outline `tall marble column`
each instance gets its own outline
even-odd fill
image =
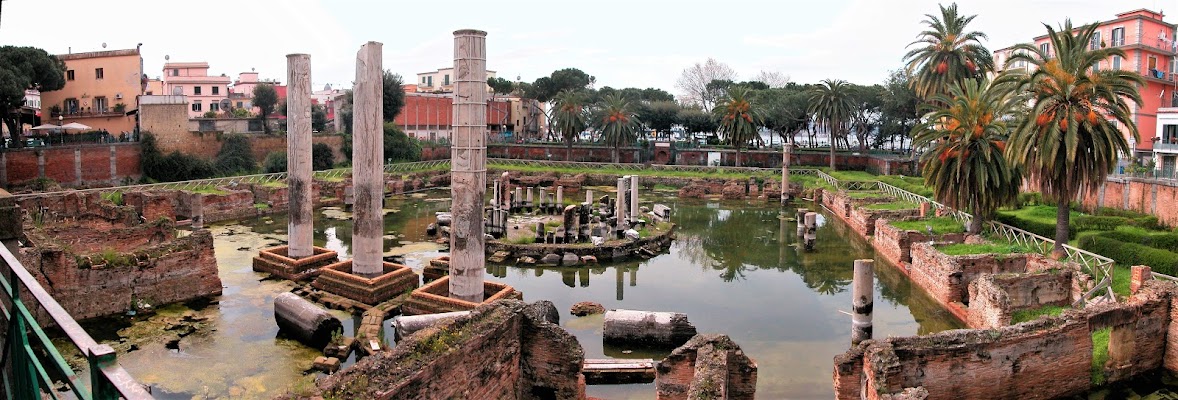
[[[631,218],[635,220],[638,219],[640,212],[639,208],[638,177],[637,175],[632,175],[629,182],[630,200],[629,210]]]
[[[466,29],[454,31],[454,133],[451,146],[452,204],[451,255],[449,267],[449,297],[477,303],[482,303],[484,288],[483,280],[485,259],[482,214],[482,203],[486,188],[486,89],[486,32]]]
[[[354,274],[369,277],[380,275],[383,271],[383,216],[382,212],[383,200],[383,88],[382,43],[370,41],[362,46],[357,54],[356,69],[356,81],[354,85],[353,160],[353,183],[355,195],[353,210],[354,219],[352,244],[353,258],[352,270]]]
[[[313,223],[311,190],[312,186],[312,137],[310,56],[306,54],[291,54],[286,57],[288,62],[287,121],[287,152],[288,174],[287,178],[289,202],[288,245],[287,256],[296,259],[313,255]]]

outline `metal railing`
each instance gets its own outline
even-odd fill
[[[1116,297],[1112,289],[1112,270],[1115,260],[1065,244],[1063,244],[1065,255],[1062,261],[1073,262],[1081,266],[1082,270],[1097,280],[1097,284],[1072,305],[1081,305],[1103,290],[1109,300],[1116,301]],[[1055,241],[1019,228],[995,221],[989,221],[986,226],[990,234],[1004,238],[1012,243],[1035,249],[1041,254],[1048,255],[1054,250]],[[928,203],[934,208],[953,217],[957,221],[965,224],[972,220],[973,216],[962,211],[953,209],[931,199],[879,181],[873,181],[877,184],[872,188],[880,190],[892,196],[916,203]],[[855,181],[841,182],[836,178],[818,170],[817,175],[832,186],[844,190],[856,190],[850,188]]]
[[[520,166],[550,168],[575,168],[596,169],[609,168],[634,171],[681,171],[714,173],[737,172],[779,172],[781,168],[744,167],[722,166],[669,165],[654,164],[585,162],[510,159],[493,158],[488,158],[486,163],[507,166]]]
[[[7,269],[0,277],[0,284],[3,290],[2,312],[7,328],[2,358],[4,390],[8,399],[74,398],[88,400],[126,399],[135,400],[153,398],[146,389],[118,364],[115,351],[109,346],[97,343],[28,272],[5,246],[0,245],[0,257]],[[67,363],[34,318],[29,306],[47,314],[84,356],[88,362],[90,373],[89,386],[80,377]],[[50,375],[60,376],[69,389],[69,397],[56,391]],[[32,295],[33,303],[21,297],[22,288]],[[43,362],[40,349],[46,353]]]
[[[816,170],[815,174],[826,183],[835,188],[842,190],[849,190],[853,191],[860,190],[879,190],[879,184],[882,182],[874,181],[842,181],[820,170]]]
[[[51,192],[17,194],[13,195],[18,201],[31,198],[53,197],[73,193],[95,193],[128,192],[158,190],[197,190],[205,188],[234,187],[240,184],[263,184],[275,182],[285,182],[287,178],[287,172],[237,176],[184,181],[88,189],[70,190]],[[386,174],[428,170],[449,165],[449,160],[430,161],[386,164],[384,170]],[[328,170],[314,171],[312,176],[322,179],[329,179],[338,178],[350,175],[352,168],[338,168]]]

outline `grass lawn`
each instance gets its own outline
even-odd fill
[[[262,183],[261,186],[269,188],[286,188],[287,186],[286,182],[284,181],[267,181],[269,182]]]
[[[1069,309],[1071,307],[1059,306],[1053,306],[1049,305],[1036,309],[1029,309],[1015,312],[1012,316],[1011,324],[1016,324],[1037,319],[1042,316],[1058,316],[1065,310]]]
[[[934,234],[960,233],[965,231],[964,225],[951,217],[937,217],[921,220],[897,221],[891,221],[890,224],[900,229],[917,231],[923,233],[927,233],[927,227],[931,227]]]
[[[1112,327],[1107,327],[1093,332],[1092,337],[1093,354],[1091,368],[1091,383],[1094,385],[1103,385],[1106,381],[1103,368],[1108,359],[1108,345]]]
[[[1021,219],[1046,223],[1056,225],[1056,219],[1057,207],[1046,205],[1034,205],[1018,209],[1012,210],[1001,210],[999,213],[1013,216]],[[1073,219],[1084,214],[1076,211],[1070,211],[1070,218]]]
[[[194,193],[197,193],[213,195],[224,195],[229,193],[216,187],[211,185],[204,185],[188,189],[187,190]]]
[[[1131,272],[1130,267],[1118,264],[1114,264],[1112,271],[1112,287],[1115,294],[1121,299],[1127,298],[1130,294],[1130,288]]]
[[[919,209],[919,204],[907,201],[892,201],[894,202],[882,203],[875,203],[864,206],[863,208],[871,210],[900,210]]]
[[[827,173],[832,176],[841,181],[878,181],[880,177],[864,171],[828,171]]]
[[[891,196],[878,191],[848,191],[847,194],[848,198],[855,199],[863,199],[882,198],[886,198]]]
[[[936,248],[944,254],[955,256],[960,255],[991,254],[1009,254],[1032,253],[1040,253],[1035,249],[1021,245],[1005,242],[995,242],[997,243],[973,244],[952,244]]]

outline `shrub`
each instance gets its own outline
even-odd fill
[[[1006,212],[998,212],[995,219],[1003,223],[1020,228],[1027,231],[1049,238],[1054,238],[1056,225],[1052,223],[1036,220],[1020,218],[1013,214]]]
[[[1099,236],[1117,240],[1124,242],[1137,244],[1178,253],[1178,234],[1157,232],[1153,233],[1147,232],[1141,229],[1127,229],[1121,228],[1113,231],[1100,233]]]
[[[386,161],[391,162],[407,162],[420,161],[421,157],[421,148],[420,143],[403,132],[399,128],[395,123],[384,123],[383,154]],[[340,148],[350,162],[352,159],[352,146],[353,134],[345,135],[343,144]]]
[[[262,168],[265,173],[275,173],[286,172],[288,168],[287,161],[287,156],[286,152],[280,151],[276,151],[268,154],[264,160]]]
[[[333,168],[334,164],[334,154],[332,149],[329,145],[322,143],[315,143],[312,147],[312,162],[313,170],[325,170]]]
[[[1020,207],[1039,205],[1043,204],[1043,199],[1041,194],[1036,192],[1026,192],[1022,193],[1019,193],[1017,197],[1017,206]]]
[[[1082,249],[1111,258],[1119,264],[1128,266],[1135,265],[1147,265],[1157,272],[1173,276],[1178,270],[1178,254],[1168,251],[1134,243],[1129,243],[1099,235],[1089,235],[1081,238],[1079,245]]]
[[[1102,216],[1084,215],[1071,219],[1071,227],[1073,231],[1090,231],[1094,230],[1101,231],[1110,231],[1114,230],[1119,226],[1128,224],[1128,219],[1123,217],[1109,216]]]
[[[157,147],[154,136],[148,132],[143,132],[141,139],[141,162],[144,175],[149,179],[160,182],[167,182],[209,178],[216,175],[216,168],[208,161],[174,151],[165,156]]]
[[[215,159],[215,166],[222,174],[229,175],[235,175],[252,173],[257,170],[257,164],[253,157],[252,149],[249,140],[246,136],[238,134],[226,135],[223,140],[222,146]]]

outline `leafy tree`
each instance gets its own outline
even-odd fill
[[[639,119],[646,125],[646,127],[655,131],[657,136],[658,132],[669,133],[672,127],[680,123],[679,116],[681,108],[678,104],[672,101],[656,101],[639,107],[638,114]]]
[[[383,118],[384,122],[393,122],[403,109],[405,105],[405,93],[402,87],[403,83],[402,77],[398,74],[395,74],[387,70],[383,74]]]
[[[882,147],[882,140],[891,141],[899,137],[902,143],[919,121],[920,116],[919,109],[920,100],[910,83],[912,76],[905,69],[899,69],[891,72],[883,87],[882,102],[880,106],[880,120],[879,133],[875,147]]]
[[[796,135],[810,125],[810,114],[808,110],[809,94],[800,86],[792,85],[784,88],[762,91],[758,98],[764,105],[762,109],[762,120],[764,127],[776,133],[781,137],[783,142],[796,143]]]
[[[813,116],[815,127],[827,130],[830,140],[830,169],[836,170],[835,155],[836,139],[846,135],[850,128],[852,115],[857,108],[852,97],[851,86],[846,81],[826,79],[813,90],[810,98],[809,111]]]
[[[759,82],[764,83],[767,87],[775,89],[785,88],[790,82],[790,77],[779,72],[775,71],[767,71],[761,70],[753,80]]]
[[[547,102],[552,100],[559,94],[567,90],[577,91],[589,87],[595,80],[595,78],[576,68],[565,68],[554,72],[549,76],[540,78],[526,88],[524,93],[525,97],[537,100],[541,102]]]
[[[45,92],[58,90],[65,86],[65,63],[41,49],[32,47],[4,46],[0,48],[0,118],[12,134],[12,146],[23,147],[24,141],[22,137],[20,109],[24,102],[24,90],[35,89]]]
[[[253,157],[252,148],[249,140],[246,136],[239,134],[232,134],[224,136],[222,145],[215,158],[214,164],[216,168],[221,174],[231,176],[252,173],[257,169],[257,164]]]
[[[312,147],[312,164],[313,170],[326,170],[334,167],[334,153],[331,147],[324,143],[315,143]]]
[[[743,148],[759,138],[758,128],[762,123],[760,113],[754,104],[755,100],[752,91],[742,87],[737,87],[729,91],[728,97],[722,100],[713,111],[719,121],[719,133],[723,138],[734,146],[736,150],[736,167],[741,166],[741,157]]]
[[[681,110],[678,117],[686,132],[690,135],[694,142],[695,134],[716,132],[718,128],[718,124],[711,114],[704,111],[695,106],[690,108],[685,108]]]
[[[231,111],[234,118],[248,118],[253,115],[248,109],[242,108],[235,108]]]
[[[260,83],[255,87],[252,102],[254,106],[259,108],[259,117],[262,122],[265,134],[270,134],[270,128],[267,122],[267,117],[274,113],[279,102],[278,95],[272,84],[264,83]]]
[[[871,134],[877,131],[880,120],[880,108],[882,104],[883,87],[879,85],[867,86],[853,85],[852,90],[852,97],[855,107],[851,117],[850,131],[855,134],[861,150],[867,150]],[[844,142],[849,149],[849,143],[844,135]]]
[[[980,79],[994,69],[991,53],[979,41],[988,37],[983,33],[974,31],[967,31],[967,26],[977,15],[963,16],[958,14],[956,3],[947,6],[940,6],[940,17],[928,13],[923,23],[928,27],[907,47],[920,46],[909,51],[904,57],[909,73],[915,73],[914,88],[921,98],[928,99],[939,93],[946,93],[949,87],[965,79]]]
[[[312,104],[312,130],[320,132],[325,131],[327,126],[327,115],[326,111],[323,106],[316,104]]]
[[[704,63],[698,63],[684,70],[675,87],[681,91],[682,101],[687,104],[693,104],[710,110],[722,96],[714,90],[709,88],[708,84],[716,80],[723,80],[734,81],[737,75],[733,69],[726,64],[709,57]]]
[[[948,94],[936,94],[932,103],[948,105],[924,116],[925,122],[914,127],[913,134],[915,144],[930,147],[921,159],[925,184],[933,187],[935,199],[955,209],[967,210],[974,215],[969,226],[969,233],[980,233],[983,221],[992,219],[998,207],[1012,203],[1018,196],[1022,176],[1018,169],[1007,162],[1004,153],[1009,128],[1008,123],[1013,103],[1007,93],[994,87],[987,81],[975,81],[971,79],[951,87]]]
[[[556,109],[554,113],[554,127],[560,134],[566,144],[566,161],[572,161],[572,146],[578,135],[586,129],[588,124],[587,112],[584,101],[583,95],[579,91],[566,90],[558,95],[554,100]]]
[[[597,127],[601,132],[607,144],[613,147],[612,161],[615,163],[619,162],[619,149],[621,145],[633,143],[636,139],[640,122],[634,112],[632,104],[618,95],[610,95],[598,106],[599,112],[595,120]]]
[[[1139,105],[1143,102],[1137,87],[1144,84],[1144,79],[1134,71],[1113,69],[1096,71],[1093,67],[1099,62],[1114,56],[1125,57],[1125,52],[1112,46],[1093,50],[1089,47],[1097,25],[1088,25],[1074,28],[1068,19],[1059,31],[1045,24],[1054,54],[1042,53],[1037,45],[1021,44],[1016,46],[1011,61],[1025,61],[1032,65],[1030,73],[1017,69],[1010,70],[997,77],[998,82],[1012,82],[1011,93],[1029,93],[1031,108],[1028,117],[1021,120],[1011,136],[1007,154],[1009,159],[1027,172],[1030,183],[1049,199],[1058,202],[1057,221],[1053,257],[1064,257],[1063,245],[1068,242],[1069,202],[1081,193],[1091,193],[1101,186],[1116,165],[1119,155],[1129,156],[1132,150],[1125,136],[1138,137],[1138,128],[1134,122],[1130,100]]]
[[[209,110],[211,111],[208,111],[203,114],[203,118],[217,118],[218,115],[219,114],[215,111]]]
[[[497,77],[488,78],[488,84],[494,93],[506,95],[511,93],[515,88],[514,83],[506,79]]]
[[[383,127],[384,133],[383,142],[385,159],[389,162],[409,162],[420,161],[421,157],[421,147],[417,140],[410,137],[405,133],[394,123],[390,122],[386,122]]]

